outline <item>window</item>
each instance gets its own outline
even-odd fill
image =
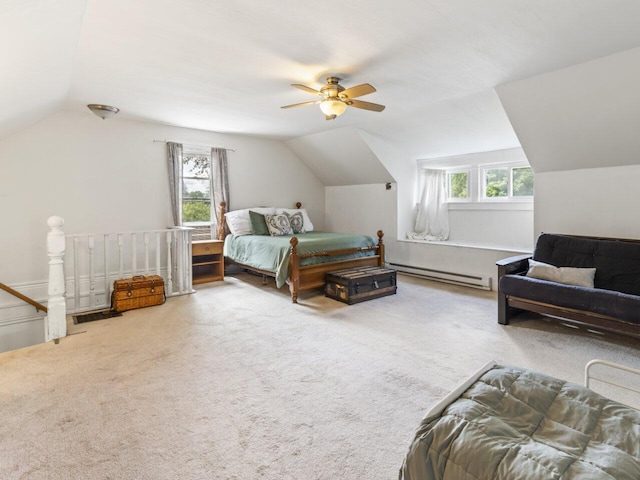
[[[512,169],[512,197],[533,197],[534,193],[534,173],[530,167],[517,167]]]
[[[447,193],[448,201],[468,201],[470,198],[470,174],[469,170],[464,170],[456,171],[452,170],[447,172]]]
[[[483,173],[483,190],[485,198],[491,198],[508,197],[509,185],[509,169],[505,168],[494,168],[490,169],[485,169]]]
[[[482,168],[481,178],[482,196],[482,200],[495,200],[530,199],[533,195],[533,187],[534,175],[531,167],[517,166],[494,166]]]
[[[185,151],[183,155],[183,184],[182,215],[183,225],[195,228],[193,235],[194,240],[211,238],[210,230],[211,228],[211,184],[210,177],[211,173],[210,160],[210,154],[192,151]]]

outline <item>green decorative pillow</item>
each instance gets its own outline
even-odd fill
[[[265,216],[259,213],[250,210],[249,214],[251,225],[253,235],[270,235],[270,233],[266,223]]]
[[[302,212],[297,212],[292,214],[284,212],[286,216],[287,215],[294,234],[305,233],[304,222],[304,218]]]
[[[267,214],[265,217],[266,224],[270,234],[272,236],[292,235],[293,233],[290,222],[289,221],[289,217],[285,214],[279,214],[271,215]]]

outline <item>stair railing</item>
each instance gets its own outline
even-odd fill
[[[41,311],[47,314],[47,307],[36,301],[24,295],[10,287],[0,282],[0,288],[10,294],[28,303],[36,308],[36,311]]]
[[[51,230],[48,235],[49,271],[49,314],[45,322],[46,341],[66,336],[66,314],[110,308],[110,292],[114,280],[140,275],[156,274],[164,277],[166,297],[193,293],[192,282],[191,228],[173,228],[147,231],[65,235],[62,231],[63,219],[59,217],[52,217],[47,221]],[[52,305],[56,304],[56,311],[52,312]]]

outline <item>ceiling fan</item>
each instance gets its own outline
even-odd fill
[[[321,87],[319,91],[304,85],[298,84],[292,84],[292,86],[313,94],[319,96],[319,100],[294,104],[281,107],[283,109],[307,105],[319,104],[322,111],[325,115],[326,120],[332,120],[346,111],[347,106],[373,111],[380,112],[384,110],[385,106],[377,104],[353,99],[361,96],[376,92],[375,88],[369,84],[363,84],[346,89],[339,84],[340,78],[336,77],[327,77],[327,84]]]

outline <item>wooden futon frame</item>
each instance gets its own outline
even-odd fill
[[[293,304],[297,302],[300,291],[324,287],[326,272],[364,266],[384,266],[384,255],[383,230],[377,230],[378,244],[373,246],[358,247],[304,254],[298,254],[297,247],[299,240],[295,236],[290,239],[291,247],[288,284]],[[375,251],[375,255],[351,259],[329,261],[316,264],[300,266],[301,260],[313,257],[329,257],[346,255],[370,250]],[[266,276],[275,277],[275,273],[254,268],[225,258],[226,264],[233,264],[250,271]],[[221,221],[218,233],[218,239],[224,240],[225,234],[225,224]],[[219,208],[221,219],[226,212],[226,202],[221,202]],[[301,208],[302,204],[298,201],[295,208]]]

